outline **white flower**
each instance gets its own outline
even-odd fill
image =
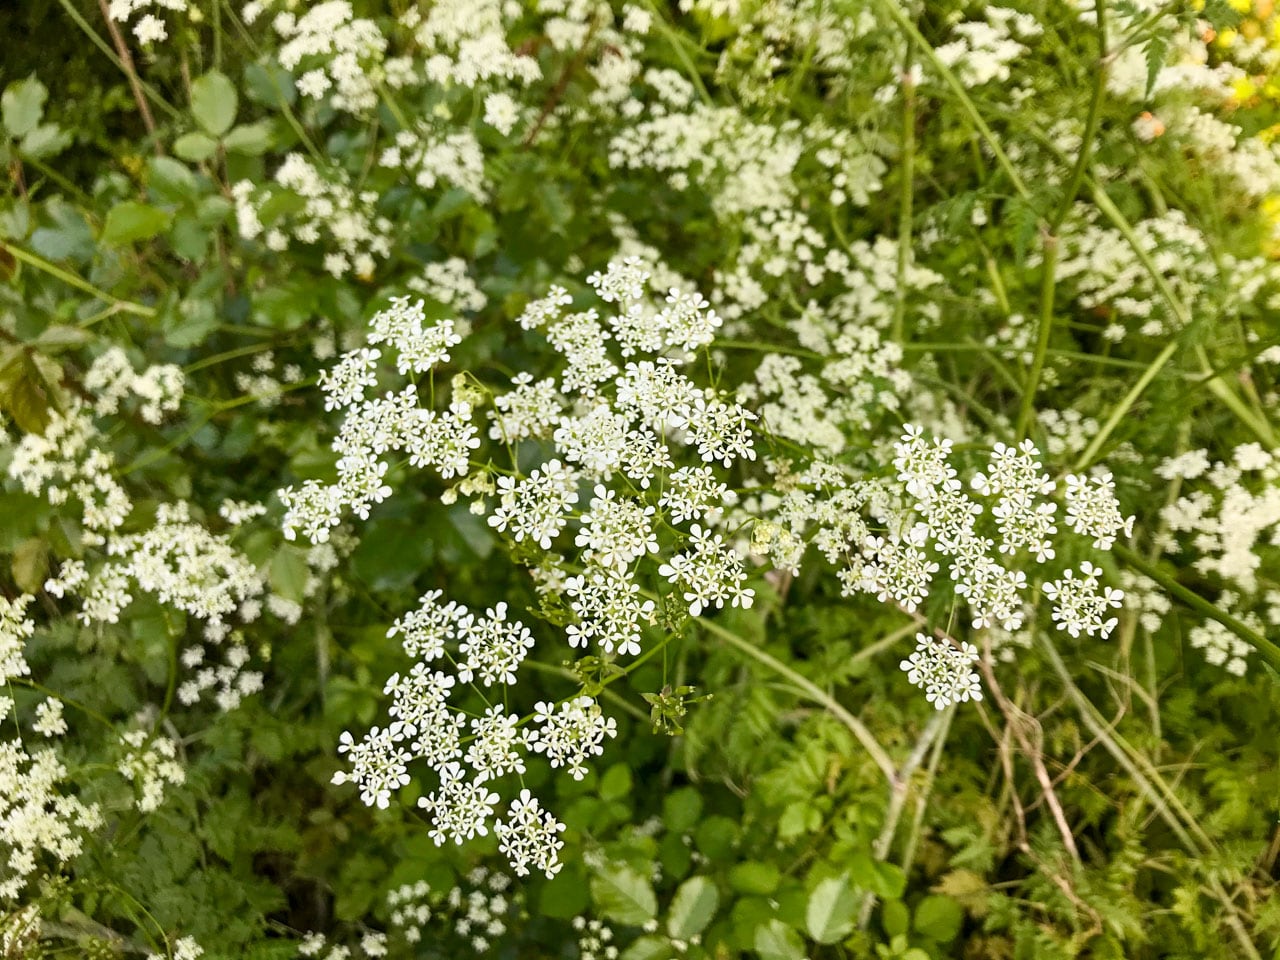
[[[531,867],[544,873],[547,878],[553,878],[562,867],[558,854],[564,843],[558,836],[566,827],[542,808],[538,800],[525,788],[509,806],[507,819],[498,821],[496,827],[500,850],[507,856],[517,876],[527,876]]]
[[[484,103],[484,122],[495,128],[500,133],[505,136],[509,135],[520,119],[519,109],[515,101],[508,93],[496,92],[486,96]]]
[[[957,643],[918,632],[916,650],[899,665],[908,675],[909,681],[926,692],[926,699],[940,710],[955,703],[982,699],[979,675],[972,670],[972,665],[977,662],[979,655],[976,647],[968,643]]]
[[[1080,567],[1081,577],[1077,578],[1071,569],[1066,570],[1061,579],[1044,584],[1042,590],[1053,603],[1052,617],[1061,630],[1065,630],[1073,637],[1078,637],[1082,632],[1090,636],[1108,637],[1118,622],[1117,618],[1103,619],[1109,609],[1120,608],[1124,595],[1123,591],[1106,586],[1099,592],[1101,571],[1088,561],[1082,561]]]

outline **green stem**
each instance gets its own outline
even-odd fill
[[[1034,208],[1030,192],[1005,152],[997,137],[986,122],[963,84],[947,64],[942,61],[897,0],[877,0],[878,4],[902,31],[909,42],[914,42],[936,73],[941,76],[987,145],[997,163],[1008,177],[1015,191],[1023,201]]]
[[[70,0],[58,0],[64,11],[90,39],[112,62],[121,72],[126,72],[126,66],[109,44],[99,35]],[[138,77],[138,83],[140,87],[152,101],[174,119],[181,117],[181,112],[171,104],[152,86]]]
[[[1058,256],[1058,238],[1051,233],[1045,233],[1043,240],[1044,248],[1036,347],[1026,384],[1023,389],[1018,415],[1015,426],[1015,439],[1020,440],[1025,437],[1033,416],[1034,400],[1043,371],[1052,332],[1056,282],[1056,271]]]
[[[867,752],[891,785],[896,783],[897,773],[892,759],[863,723],[827,693],[807,678],[750,642],[710,620],[699,618],[698,622],[709,631],[736,649],[764,665],[793,684],[812,700],[825,708],[846,726]]]
[[[1170,594],[1198,612],[1218,622],[1255,649],[1273,669],[1280,671],[1280,647],[1248,627],[1239,620],[1186,587],[1136,552],[1117,543],[1113,548],[1113,552],[1130,567],[1157,583]]]
[[[0,249],[8,252],[16,259],[44,272],[79,290],[107,303],[113,304],[120,311],[148,318],[156,317],[156,309],[120,299],[99,289],[78,276],[63,269],[35,254],[22,249],[11,244],[0,242]]]
[[[907,274],[911,264],[913,223],[915,136],[916,113],[915,106],[915,86],[911,73],[914,49],[914,42],[909,37],[904,58],[902,78],[904,103],[903,110],[900,180],[899,227],[897,258],[897,278],[893,324],[893,340],[899,344],[903,343],[907,290]]]
[[[1064,193],[1043,236],[1043,269],[1040,294],[1040,310],[1036,349],[1023,393],[1015,428],[1016,439],[1025,438],[1034,415],[1034,402],[1039,386],[1052,334],[1059,246],[1058,231],[1070,211],[1090,164],[1106,82],[1105,58],[1107,50],[1105,0],[1096,0],[1096,28],[1099,51],[1099,61],[1095,69],[1094,83],[1079,154],[1069,176]]]
[[[1105,422],[1078,459],[1073,469],[1078,473],[1092,463],[1111,434],[1164,366],[1172,359],[1178,348],[1178,340],[1171,339],[1112,411]]]

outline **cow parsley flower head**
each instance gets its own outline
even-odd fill
[[[979,675],[971,669],[979,657],[976,647],[966,642],[959,643],[918,632],[916,650],[900,664],[900,668],[907,673],[909,682],[925,691],[926,699],[940,710],[955,703],[982,699]]]
[[[497,821],[495,830],[499,840],[499,848],[508,858],[517,876],[527,876],[531,869],[540,871],[550,880],[563,868],[557,853],[564,847],[559,835],[566,827],[542,808],[540,802],[525,788],[509,805],[507,819]]]
[[[1086,560],[1080,563],[1080,577],[1071,569],[1066,570],[1061,578],[1043,585],[1043,592],[1053,604],[1052,617],[1059,627],[1073,637],[1078,637],[1082,634],[1107,638],[1118,623],[1115,617],[1104,619],[1109,610],[1121,608],[1124,591],[1100,584],[1102,571]]]

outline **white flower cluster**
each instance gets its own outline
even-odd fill
[[[618,960],[619,948],[613,943],[614,936],[613,929],[598,919],[588,919],[582,916],[577,916],[572,919],[572,926],[575,931],[580,960]]]
[[[516,682],[515,671],[533,645],[532,635],[522,623],[506,620],[506,603],[500,603],[479,618],[454,601],[441,605],[439,590],[422,596],[421,606],[396,622],[388,636],[400,636],[406,652],[418,661],[407,675],[394,674],[383,690],[393,698],[389,711],[394,720],[385,728],[373,728],[361,742],[344,732],[339,750],[346,755],[352,770],[335,773],[334,783],[357,783],[365,803],[387,808],[392,793],[409,783],[408,764],[422,758],[440,779],[439,789],[417,801],[429,814],[435,843],[461,843],[494,830],[515,871],[522,876],[532,867],[552,877],[559,869],[560,825],[526,790],[510,805],[506,818],[493,819],[499,796],[488,784],[508,773],[525,773],[525,750],[545,755],[553,766],[568,765],[580,778],[584,757],[602,752],[603,738],[616,732],[612,720],[606,721],[592,699],[587,696],[562,705],[557,714],[551,704],[539,704],[533,725],[521,730],[517,716],[494,704],[469,720],[449,702],[458,681],[483,687]],[[431,665],[455,662],[456,676]],[[463,733],[469,730],[469,744],[463,749]]]
[[[79,855],[83,846],[84,833],[99,829],[103,823],[97,804],[84,804],[77,796],[59,793],[59,784],[69,773],[52,748],[45,747],[29,753],[18,739],[0,742],[0,851],[7,852],[4,877],[0,881],[0,899],[16,899],[34,878],[42,856],[47,855],[57,863],[64,863]],[[6,716],[14,706],[8,697],[0,699],[0,716]]]
[[[93,411],[99,417],[117,414],[125,398],[134,397],[140,401],[138,413],[147,423],[158,424],[179,408],[184,392],[185,376],[180,367],[171,364],[150,366],[141,374],[136,373],[125,351],[118,347],[112,347],[98,357],[85,375],[83,386],[86,392],[94,398]]]
[[[965,85],[973,87],[995,81],[1008,82],[1011,75],[1010,65],[1031,52],[1021,41],[1033,40],[1041,34],[1041,26],[1033,15],[997,6],[987,6],[983,12],[986,21],[967,21],[952,28],[957,39],[935,49],[939,60],[953,70]]]
[[[20,738],[0,742],[0,853],[7,852],[4,875],[0,875],[0,899],[15,900],[35,877],[43,854],[61,864],[81,853],[84,832],[98,829],[103,823],[97,804],[86,804],[73,795],[59,793],[59,784],[69,773],[51,746],[28,752]],[[0,596],[0,685],[8,686],[12,680],[27,676],[31,672],[25,657],[26,640],[34,634],[34,624],[25,613],[33,598],[25,594],[12,601]],[[61,703],[50,698],[37,705],[34,731],[50,738],[64,735],[67,728],[61,714]],[[0,696],[0,722],[4,722],[15,708],[12,698]]]
[[[281,65],[298,76],[297,90],[310,99],[325,99],[334,109],[357,113],[369,112],[378,104],[377,83],[385,75],[381,65],[388,42],[374,21],[354,16],[352,5],[346,0],[327,0],[310,6],[300,17],[291,12],[282,12],[272,20],[272,29],[285,41],[276,53]]]
[[[702,297],[676,289],[651,299],[651,272],[638,260],[627,258],[587,278],[609,316],[594,308],[570,313],[571,297],[560,287],[528,306],[518,320],[525,329],[541,331],[564,365],[560,375],[535,383],[529,375],[513,377],[510,392],[483,389],[457,375],[444,411],[422,408],[414,384],[386,390],[387,381],[410,374],[426,375],[445,362],[459,339],[450,320],[427,326],[421,304],[398,299],[372,319],[368,343],[341,357],[320,379],[328,407],[346,412],[337,440],[339,481],[283,490],[286,535],[322,543],[347,509],[361,516],[392,493],[392,458],[457,481],[444,499],[467,495],[495,531],[551,555],[540,567],[568,564],[559,550],[573,546],[577,568],[560,579],[572,619],[565,632],[575,648],[593,643],[608,656],[639,654],[643,627],[656,619],[657,598],[645,589],[655,578],[677,586],[677,607],[696,617],[710,607],[752,604],[741,553],[712,528],[730,497],[715,471],[755,459],[751,412],[686,377],[679,368],[710,343],[721,321]],[[395,791],[409,782],[408,764],[422,758],[439,779],[439,787],[418,801],[430,815],[435,842],[462,842],[493,830],[516,871],[557,872],[561,825],[531,796],[518,796],[500,818],[494,780],[523,771],[530,752],[579,779],[616,728],[590,696],[538,704],[527,725],[485,696],[485,689],[516,684],[520,665],[534,645],[533,634],[499,602],[479,616],[435,590],[390,629],[417,664],[387,681],[392,721],[358,741],[347,732],[340,747],[352,766],[334,780],[358,784],[364,802],[386,807]],[[552,442],[556,455],[522,472],[513,446],[533,437]],[[484,443],[478,420],[487,415],[486,435],[513,470],[475,469],[472,453]],[[468,715],[449,701],[468,684],[486,707]],[[580,513],[583,486],[593,491]]]
[[[138,593],[150,594],[167,606],[202,620],[205,639],[218,644],[230,633],[232,616],[246,623],[259,617],[266,585],[263,573],[222,534],[215,534],[191,518],[192,507],[183,501],[158,505],[153,521],[138,533],[120,533],[135,508],[130,496],[115,478],[115,462],[87,408],[76,403],[64,414],[54,414],[44,434],[25,434],[14,448],[7,473],[30,495],[43,495],[55,506],[73,499],[81,503],[81,544],[102,551],[99,557],[65,558],[43,586],[52,597],[77,597],[81,605],[76,618],[82,623],[116,623]],[[181,393],[181,371],[154,366],[139,378],[122,351],[108,351],[95,363],[85,382],[95,385],[97,413],[114,413],[129,393],[142,398],[144,419],[149,405],[159,414],[173,410]],[[221,667],[206,667],[181,687],[182,702],[191,704],[216,685],[215,701],[226,710],[261,688],[261,674],[244,669],[248,653],[243,647],[228,651]],[[266,511],[261,505],[227,502],[220,511],[228,523],[243,524]],[[182,661],[192,668],[203,661],[204,653],[196,648],[185,653]],[[279,615],[275,597],[269,597],[268,608]],[[153,392],[148,385],[163,385]]]
[[[157,810],[164,799],[166,785],[178,786],[186,782],[185,770],[177,758],[177,743],[166,737],[149,735],[144,729],[136,729],[121,735],[121,742],[127,749],[117,766],[119,773],[131,781],[139,793],[136,801],[138,810],[145,813]]]
[[[293,241],[306,245],[325,243],[324,269],[337,278],[352,272],[361,277],[372,276],[377,260],[390,256],[393,223],[376,212],[377,191],[353,191],[343,170],[322,171],[300,154],[287,155],[274,177],[278,187],[259,186],[250,180],[237,181],[232,187],[239,235],[247,241],[265,234],[267,248],[277,252],[287,250]],[[284,189],[301,200],[301,209],[284,214],[267,228],[259,217],[269,198],[277,194]]]
[[[113,476],[114,459],[102,447],[99,433],[88,411],[80,404],[73,404],[65,414],[52,413],[44,434],[25,434],[15,448],[8,469],[9,477],[18,482],[27,494],[45,497],[51,505],[63,505],[72,497],[81,503],[85,544],[91,546],[102,546],[106,541],[106,534],[120,527],[132,509],[132,501]]]
[[[193,645],[182,652],[181,663],[186,669],[195,671],[193,676],[177,687],[177,698],[182,704],[189,706],[199,702],[207,691],[214,690],[213,699],[220,710],[229,711],[239,706],[244,697],[260,692],[263,686],[262,672],[244,669],[251,655],[243,641],[226,645],[222,663],[215,666],[206,663],[207,652],[203,646]]]
[[[443,189],[448,186],[462,188],[478,201],[484,201],[487,197],[484,156],[476,136],[468,130],[460,130],[439,134],[426,124],[420,124],[416,130],[402,130],[396,133],[393,146],[386,148],[379,157],[380,166],[404,170],[421,190]]]
[[[463,940],[477,955],[486,956],[495,945],[494,941],[508,931],[511,919],[523,909],[524,897],[520,890],[511,890],[511,878],[505,874],[477,866],[466,874],[462,884],[451,887],[447,895],[439,895],[425,880],[403,885],[389,892],[385,901],[391,912],[389,925],[394,936],[411,946],[423,942],[426,925],[434,920],[441,931],[434,936],[438,939],[451,934]]]
[[[1115,317],[1103,330],[1105,338],[1119,342],[1134,332],[1149,338],[1174,334],[1180,327],[1129,240],[1118,229],[1097,223],[1097,209],[1080,203],[1065,225],[1056,275],[1084,309],[1107,308]],[[1277,278],[1275,268],[1260,257],[1240,259],[1224,251],[1217,259],[1209,254],[1209,240],[1176,208],[1163,214],[1138,221],[1133,227],[1139,246],[1161,274],[1163,281],[1193,316],[1205,310],[1222,311],[1224,299],[1235,304],[1256,303],[1266,290],[1274,290]]]
[[[111,0],[107,8],[108,18],[118,23],[127,24],[134,15],[152,8],[174,12],[186,12],[188,8],[187,0]],[[167,39],[168,33],[164,19],[153,12],[145,12],[137,19],[132,28],[136,39],[144,47]]]
[[[1259,632],[1280,613],[1280,583],[1271,571],[1280,546],[1280,458],[1255,441],[1237,446],[1228,460],[1212,461],[1207,450],[1195,449],[1164,461],[1155,472],[1180,487],[1179,495],[1160,510],[1164,531],[1155,543],[1165,554],[1185,556],[1196,571],[1223,584],[1217,604]],[[1195,627],[1187,634],[1193,648],[1204,650],[1206,660],[1239,676],[1245,672],[1250,647],[1214,620]]]
[[[750,497],[734,518],[741,523],[756,518],[750,548],[783,569],[797,571],[808,544],[837,566],[844,596],[866,592],[913,613],[937,590],[936,577],[945,565],[955,598],[967,604],[973,630],[988,630],[1014,644],[1027,645],[1020,632],[1036,608],[1027,564],[1046,565],[1056,557],[1060,523],[1099,550],[1109,549],[1119,535],[1131,533],[1132,518],[1121,515],[1110,474],[1068,478],[1062,489],[1044,472],[1034,443],[1025,440],[1016,447],[994,444],[985,469],[963,484],[952,462],[952,441],[927,437],[921,427],[909,424],[893,449],[893,477],[871,477],[818,460],[796,473],[787,461],[765,462],[774,477],[775,492]],[[1118,621],[1105,613],[1119,606],[1124,592],[1101,584],[1101,571],[1088,561],[1081,561],[1079,577],[1069,569],[1058,580],[1042,581],[1041,593],[1052,603],[1051,619],[1072,636],[1109,636]],[[967,666],[970,648],[926,637],[903,668],[939,707],[975,696],[978,682]],[[1066,506],[1060,518],[1058,493]]]
[[[979,675],[972,668],[979,658],[978,650],[972,644],[918,633],[916,650],[900,664],[900,668],[907,673],[909,682],[925,691],[927,700],[940,710],[956,703],[982,699]]]
[[[185,936],[173,941],[171,954],[149,953],[146,960],[198,960],[206,953],[193,936]]]

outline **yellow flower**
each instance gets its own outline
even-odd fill
[[[1238,36],[1237,31],[1231,28],[1225,28],[1218,33],[1215,43],[1220,49],[1228,49],[1233,46]]]
[[[1252,0],[1228,0],[1229,6],[1238,13],[1242,14],[1246,14],[1252,11]]]
[[[1232,96],[1235,101],[1243,103],[1251,99],[1257,95],[1258,91],[1258,87],[1252,78],[1245,76],[1239,78],[1232,83]]]

